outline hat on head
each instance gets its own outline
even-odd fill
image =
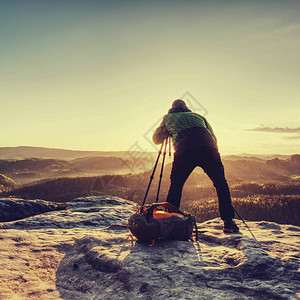
[[[182,100],[180,99],[175,100],[172,104],[172,108],[182,107],[183,108],[187,108],[187,107],[186,103]]]

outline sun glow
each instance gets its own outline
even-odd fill
[[[10,26],[0,26],[1,39],[6,41],[1,56],[1,114],[0,124],[4,130],[1,137],[1,146],[27,145],[86,150],[128,150],[137,142],[146,149],[153,149],[144,136],[168,110],[173,100],[184,96],[188,91],[201,105],[218,138],[220,151],[225,154],[246,152],[251,153],[281,153],[290,154],[299,152],[300,147],[298,134],[293,139],[283,132],[248,131],[261,125],[272,128],[299,128],[299,86],[298,81],[300,69],[297,65],[300,45],[298,19],[300,7],[298,2],[288,1],[289,5],[264,1],[248,3],[232,1],[221,3],[214,1],[191,2],[187,5],[167,1],[163,3],[146,2],[115,6],[108,3],[86,1],[81,3],[70,2],[63,4],[50,1],[39,2],[35,1],[18,2],[12,1],[2,5],[0,15],[2,22],[7,22]]]

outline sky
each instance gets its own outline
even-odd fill
[[[153,150],[151,134],[175,99],[182,98],[198,112],[204,114],[216,133],[221,154],[289,154],[300,153],[300,0],[277,1],[273,0],[250,1],[244,0],[176,1],[146,1],[56,0],[32,1],[0,0],[0,124],[1,132],[0,147],[34,146],[80,150]]]

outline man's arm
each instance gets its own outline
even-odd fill
[[[155,131],[152,138],[154,143],[155,144],[157,145],[162,143],[169,135],[169,133],[165,125],[164,118],[161,123],[157,129]]]
[[[204,118],[206,126],[209,131],[213,137],[216,143],[217,143],[217,138],[213,130],[213,129],[209,123],[206,119],[207,118]]]

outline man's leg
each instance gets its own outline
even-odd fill
[[[174,157],[170,179],[171,179],[171,183],[170,187],[166,201],[178,208],[180,207],[180,203],[182,192],[183,186],[185,182],[195,167],[196,165],[191,158],[186,152],[182,154]]]
[[[211,148],[204,148],[203,151],[203,155],[201,155],[201,160],[200,165],[212,181],[217,192],[219,203],[219,207],[220,215],[223,221],[228,221],[234,219],[234,210],[232,205],[230,193],[229,189],[228,184],[225,178],[224,169],[218,150]]]

